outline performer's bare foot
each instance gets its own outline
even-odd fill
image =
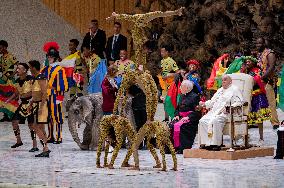
[[[104,164],[104,168],[108,168],[110,166],[108,164]]]
[[[108,166],[109,169],[114,169],[114,166],[110,164]]]
[[[161,168],[161,164],[156,164],[158,165],[153,166],[153,168]]]
[[[166,168],[162,168],[161,172],[162,171],[167,171]]]
[[[134,165],[130,165],[129,163],[124,163],[120,166],[123,167],[134,167]]]
[[[140,168],[136,166],[129,168],[129,170],[140,170]]]
[[[175,167],[170,170],[177,171],[177,168]]]

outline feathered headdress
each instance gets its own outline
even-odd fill
[[[222,56],[217,59],[214,63],[211,73],[210,77],[207,81],[207,89],[212,89],[214,85],[216,74],[217,72],[220,68],[220,64],[225,58],[229,57],[229,54],[223,54]]]
[[[43,48],[44,52],[48,53],[50,49],[55,49],[57,52],[59,50],[59,46],[57,42],[48,42],[44,44]]]

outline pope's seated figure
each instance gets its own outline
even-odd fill
[[[241,92],[237,87],[232,84],[232,78],[228,75],[224,75],[222,78],[222,87],[215,93],[211,99],[205,102],[200,102],[200,106],[205,106],[209,110],[207,114],[202,117],[199,122],[198,129],[198,136],[199,140],[200,148],[204,149],[213,150],[220,150],[221,148],[223,133],[223,129],[225,124],[228,120],[230,114],[226,111],[226,107],[230,106],[235,107],[242,105],[243,99]]]

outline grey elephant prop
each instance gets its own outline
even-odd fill
[[[99,127],[100,121],[103,116],[102,105],[103,99],[101,94],[92,94],[84,96],[77,98],[72,98],[67,102],[66,107],[66,111],[68,111],[68,124],[70,132],[74,140],[82,150],[95,150],[98,144],[99,134]],[[128,98],[126,106],[125,111],[126,116],[131,122],[134,127],[134,122],[133,113],[131,108],[132,102],[132,98]],[[83,132],[83,141],[80,140],[77,127],[80,127],[85,122],[86,126]]]

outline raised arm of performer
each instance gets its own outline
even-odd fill
[[[113,18],[130,21],[133,22],[142,21],[142,24],[146,24],[155,19],[161,17],[165,17],[177,15],[180,16],[182,15],[182,11],[184,10],[184,7],[181,7],[181,8],[174,11],[168,11],[164,12],[160,11],[151,12],[144,14],[136,14],[132,15],[126,14],[118,14],[115,12],[112,13],[112,16],[105,18],[108,20],[112,18]]]

